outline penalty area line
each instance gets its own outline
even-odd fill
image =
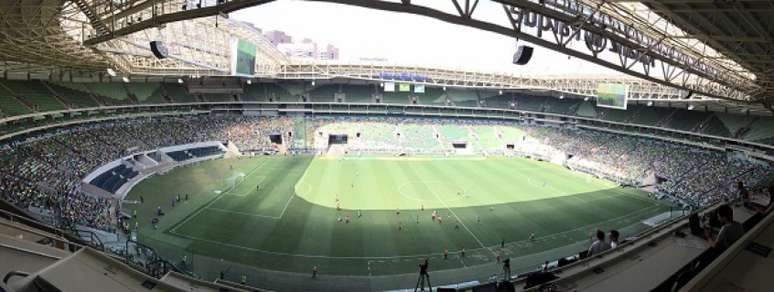
[[[176,230],[182,226],[184,226],[187,222],[196,217],[202,212],[206,209],[209,209],[212,205],[226,194],[230,193],[231,190],[227,192],[223,192],[209,202],[209,203],[195,211],[194,213],[184,218],[184,220],[175,224],[175,226],[168,232],[176,234]],[[250,171],[247,175],[250,175],[266,164],[264,160],[263,163],[257,166]],[[241,182],[232,189],[236,189],[237,186],[244,182],[244,180]]]

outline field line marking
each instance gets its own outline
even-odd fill
[[[280,217],[274,216],[265,215],[247,212],[234,211],[232,210],[225,209],[213,207],[208,207],[205,209],[209,210],[221,212],[234,214],[253,217],[258,217],[262,218],[275,219],[275,220],[280,219]]]
[[[458,216],[451,208],[449,208],[445,201],[441,199],[435,191],[431,188],[426,185],[427,184],[422,183],[442,204],[457,220],[462,227],[466,229],[468,232],[476,241],[481,247],[482,248],[489,250],[493,255],[497,256],[496,253],[489,248],[485,246],[481,240],[470,230]]]
[[[250,192],[242,193],[237,194],[232,192],[228,192],[228,195],[238,196],[239,197],[244,197],[251,193]],[[256,185],[260,185],[266,178],[265,174],[260,176],[258,176],[256,177],[261,179],[256,184]],[[246,178],[251,175],[245,175],[245,177],[242,181],[243,182],[247,180]],[[236,190],[236,186],[235,185],[234,190]],[[240,183],[241,186],[241,181]]]
[[[281,252],[276,252],[229,243],[179,233],[173,230],[169,231],[176,236],[180,237],[228,247],[235,248],[272,255],[296,257],[309,258],[335,259],[350,260],[379,260],[402,259],[437,257],[443,256],[443,253],[417,254],[413,255],[391,256],[371,256],[367,257],[363,256],[334,256],[316,255],[296,254]],[[591,226],[614,220],[633,216],[657,206],[654,205],[641,210],[618,217],[603,221],[560,232],[549,234],[536,238],[536,239],[549,237],[555,235],[568,233]],[[474,252],[483,249],[492,252],[491,247],[485,247],[468,250],[468,252]],[[528,242],[528,240],[521,240],[523,241],[510,242],[506,244]],[[457,250],[449,254],[460,254]],[[494,247],[499,246],[499,244],[491,246]],[[585,240],[575,241],[580,242]]]
[[[537,240],[551,237],[555,236],[562,235],[591,227],[600,225],[611,222],[619,222],[624,219],[639,216],[640,214],[652,211],[651,210],[660,206],[654,203],[653,205],[631,213],[601,221],[581,226],[571,229],[559,232],[548,234],[534,238]],[[506,242],[506,245],[511,244],[527,243],[530,242],[527,238],[525,240]],[[497,244],[489,247],[496,247],[500,245]]]
[[[174,231],[180,227],[184,225],[193,218],[198,216],[204,210],[209,208],[217,201],[225,195],[229,193],[237,187],[237,186],[242,184],[246,180],[242,180],[239,184],[235,185],[232,189],[227,192],[224,192],[220,194],[206,205],[202,207],[197,210],[192,214],[188,216],[182,221],[177,223],[170,231],[172,233],[178,234]],[[248,175],[252,174],[260,168],[265,165],[267,160],[263,160],[265,161],[251,170]]]

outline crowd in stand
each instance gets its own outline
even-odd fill
[[[730,157],[727,153],[689,145],[643,137],[619,134],[590,129],[573,129],[550,126],[516,125],[510,123],[474,120],[423,119],[367,118],[349,117],[317,120],[315,127],[333,129],[344,133],[346,128],[357,128],[367,125],[367,129],[378,129],[377,124],[390,125],[400,138],[382,138],[378,135],[366,135],[366,139],[381,139],[377,141],[351,143],[350,149],[356,150],[360,147],[372,147],[379,145],[388,149],[404,149],[427,144],[427,139],[444,151],[454,151],[449,143],[444,144],[443,137],[431,137],[439,134],[437,129],[450,123],[469,127],[472,132],[469,139],[474,144],[477,136],[474,131],[481,125],[517,127],[527,133],[527,138],[514,140],[501,137],[502,143],[499,150],[502,154],[506,142],[515,144],[513,151],[551,161],[562,161],[567,166],[583,170],[627,184],[638,185],[649,178],[659,182],[656,189],[660,194],[673,196],[683,203],[694,206],[705,206],[732,196],[734,192],[726,187],[731,182],[742,181],[749,186],[767,182],[774,167],[766,163],[756,163],[743,159]],[[327,144],[327,136],[315,137],[320,139],[314,144],[318,146]],[[438,148],[423,146],[431,152],[436,152]]]
[[[344,133],[350,136],[352,150],[378,150],[399,151],[403,149],[437,151],[453,151],[439,127],[455,124],[455,135],[468,135],[471,144],[475,144],[479,136],[475,131],[491,125],[502,144],[495,151],[502,153],[512,151],[553,161],[557,158],[567,165],[626,182],[636,182],[648,177],[659,177],[658,191],[697,205],[708,205],[734,192],[726,187],[731,181],[741,181],[752,187],[770,176],[772,167],[730,157],[725,153],[659,140],[586,129],[576,129],[473,120],[426,119],[386,117],[361,117],[331,118],[307,118],[305,137],[313,139],[313,148],[327,145],[328,133]],[[287,144],[294,145],[291,133],[296,130],[295,120],[285,117],[263,118],[256,117],[199,115],[192,116],[142,118],[87,124],[44,133],[21,140],[8,141],[0,147],[0,196],[23,208],[49,209],[66,223],[83,224],[104,229],[114,221],[110,200],[84,195],[79,190],[81,179],[100,166],[135,152],[151,150],[166,146],[208,141],[228,141],[243,150],[258,150],[273,147],[269,135],[280,135]],[[503,127],[513,127],[524,133],[527,137],[507,136],[500,131]],[[513,149],[506,151],[505,142],[513,145]]]
[[[284,118],[273,119],[259,118],[232,117],[190,116],[135,119],[84,125],[48,132],[28,139],[6,142],[0,148],[0,197],[22,208],[32,208],[52,212],[59,220],[58,224],[68,225],[79,224],[109,230],[115,216],[112,200],[83,194],[80,190],[80,180],[100,166],[135,152],[157,149],[161,147],[206,141],[231,141],[241,149],[262,149],[270,147],[269,134],[289,133],[292,127],[292,121]]]

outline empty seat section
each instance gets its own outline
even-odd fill
[[[665,126],[669,128],[685,131],[691,131],[696,127],[702,122],[707,119],[710,113],[698,111],[678,110],[670,119],[668,123]]]
[[[562,99],[550,97],[546,97],[545,112],[560,114],[573,114],[574,110],[579,102],[579,100],[566,98]],[[573,113],[569,112],[573,111]]]
[[[36,110],[41,112],[63,110],[67,107],[59,101],[43,84],[38,81],[2,80],[2,83],[18,97],[28,102]]]
[[[267,101],[268,99],[267,88],[261,83],[253,83],[249,85],[245,85],[243,94],[241,96],[241,100],[246,101]]]
[[[771,143],[774,138],[774,122],[774,118],[768,117],[761,117],[759,120],[751,124],[750,129],[747,133],[743,139],[756,142]]]
[[[456,106],[473,107],[478,106],[478,96],[475,91],[471,90],[455,89],[447,89],[446,93],[447,97],[451,102],[451,104]]]
[[[119,83],[86,83],[83,85],[93,93],[98,96],[108,105],[124,105],[131,104],[131,101],[129,99],[128,94],[123,84]]]
[[[545,102],[545,97],[527,96],[516,96],[516,105],[517,109],[527,111],[539,112],[543,111],[543,105]]]
[[[47,84],[57,95],[67,102],[72,107],[83,108],[94,107],[98,107],[99,105],[91,96],[87,88],[85,88],[82,84],[74,83],[61,84],[52,82]]]
[[[13,116],[31,113],[31,110],[25,105],[16,99],[11,93],[4,89],[5,88],[0,87],[0,116]]]
[[[382,103],[395,104],[408,104],[410,103],[409,98],[409,93],[407,92],[384,92],[383,94],[383,98]]]
[[[484,98],[485,102],[488,107],[501,108],[506,109],[511,108],[511,104],[513,101],[513,97],[509,95],[493,95],[495,96],[491,96]]]
[[[186,90],[183,85],[179,84],[168,83],[163,85],[164,88],[173,102],[180,103],[190,103],[197,102],[197,98],[193,95],[188,94]]]
[[[579,116],[591,118],[598,118],[597,114],[599,109],[596,106],[592,101],[580,101],[574,114]]]
[[[673,109],[666,108],[652,107],[642,106],[634,115],[631,121],[633,123],[651,126],[655,126],[661,121],[669,115]]]
[[[347,85],[345,90],[346,96],[346,102],[357,103],[370,103],[372,100],[373,87],[366,85]]]
[[[754,117],[746,115],[742,115],[723,113],[715,113],[716,117],[722,122],[725,128],[727,128],[730,133],[731,137],[736,137],[737,133],[743,128],[747,127],[752,121]]]
[[[446,95],[444,91],[440,88],[426,87],[424,93],[416,93],[413,95],[417,97],[417,104],[432,105],[445,105]]]
[[[725,126],[721,120],[715,115],[705,123],[702,128],[702,132],[706,134],[725,137],[731,137],[731,133]]]
[[[335,102],[334,98],[335,94],[339,92],[339,85],[335,84],[328,84],[324,85],[317,86],[311,89],[308,93],[310,98],[312,102]]]
[[[135,96],[138,102],[142,103],[153,104],[163,103],[165,102],[163,97],[164,93],[159,83],[131,83],[125,85],[129,92]]]
[[[230,94],[213,94],[209,93],[211,94],[204,94],[206,100],[210,102],[231,102],[236,101],[234,95]]]
[[[597,117],[604,120],[623,123],[629,122],[631,117],[640,107],[630,105],[627,110],[609,108],[599,107],[594,106],[597,113],[598,113]]]

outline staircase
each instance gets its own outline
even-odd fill
[[[73,0],[73,1],[89,20],[92,26],[96,31],[98,36],[106,35],[110,33],[110,31],[106,25],[102,21],[86,0]]]
[[[757,122],[757,121],[761,118],[756,116],[756,117],[752,119],[744,126],[740,128],[734,133],[733,132],[733,137],[737,139],[741,139],[753,128],[751,128],[753,124]]]
[[[705,129],[707,125],[715,115],[714,114],[710,114],[702,121],[691,129],[691,131],[695,132],[706,133]]]
[[[656,124],[657,126],[664,127],[669,124],[674,117],[678,111],[679,110],[672,110],[669,115],[664,118]]]

